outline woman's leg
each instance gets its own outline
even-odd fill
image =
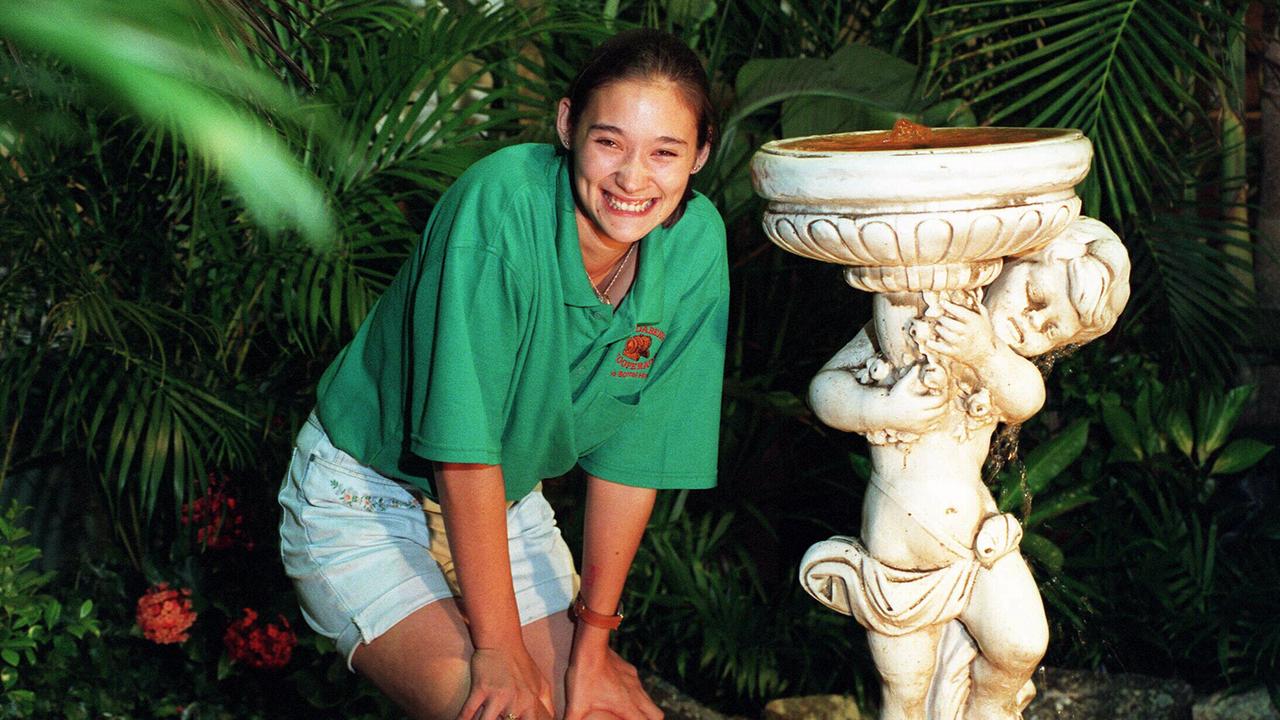
[[[455,600],[449,599],[432,603],[414,612],[368,644],[359,646],[352,656],[352,665],[415,720],[453,720],[465,701],[469,690],[469,661],[473,650],[466,626]],[[522,628],[525,645],[534,660],[551,681],[555,694],[555,709],[560,715],[564,708],[564,676],[572,640],[573,627],[565,611],[529,623]]]

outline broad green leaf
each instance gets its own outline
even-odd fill
[[[1190,458],[1194,447],[1194,436],[1191,418],[1185,407],[1180,406],[1170,409],[1166,417],[1165,429],[1177,449],[1185,456]]]
[[[1206,396],[1201,402],[1198,416],[1199,424],[1198,429],[1197,458],[1200,463],[1204,463],[1226,440],[1243,411],[1245,404],[1255,391],[1251,384],[1234,388],[1221,397]]]
[[[1253,439],[1237,439],[1226,445],[1216,459],[1210,471],[1210,475],[1230,474],[1244,471],[1252,467],[1260,461],[1273,449],[1272,445]]]
[[[19,664],[21,659],[19,653],[11,649],[5,649],[0,652],[0,658],[10,665],[15,667]]]
[[[669,17],[673,22],[685,26],[697,26],[715,15],[717,8],[715,0],[664,0]]]
[[[1047,498],[1038,498],[1033,505],[1033,511],[1025,520],[1025,527],[1034,527],[1048,520],[1066,513],[1096,500],[1096,496],[1091,493],[1087,487],[1076,487],[1056,493]]]
[[[852,102],[869,110],[917,118],[927,103],[919,96],[918,71],[914,65],[874,48],[855,43],[843,47],[826,60],[811,58],[757,59],[746,62],[736,77],[737,100],[723,127],[721,148],[716,157],[722,160],[725,147],[731,146],[739,124],[747,117],[770,105],[799,98],[812,97],[837,98]]]
[[[1061,432],[1039,445],[1029,453],[1025,462],[1027,483],[1031,492],[1037,494],[1043,492],[1054,478],[1069,466],[1083,452],[1088,440],[1088,420],[1078,419]]]
[[[1117,404],[1105,404],[1102,410],[1104,423],[1116,445],[1116,458],[1122,461],[1126,460],[1139,461],[1144,458],[1143,449],[1135,421],[1129,413]]]
[[[1053,573],[1057,574],[1061,572],[1065,559],[1063,551],[1054,543],[1044,536],[1031,532],[1025,532],[1021,542],[1021,550],[1024,555],[1037,561],[1043,565]]]

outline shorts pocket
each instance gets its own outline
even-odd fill
[[[305,478],[302,484],[302,494],[309,505],[323,507],[335,504],[366,513],[377,513],[398,510],[413,510],[421,513],[421,506],[411,493],[399,484],[372,471],[325,459],[313,453],[309,459]]]

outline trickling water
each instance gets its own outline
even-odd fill
[[[998,474],[1009,464],[1017,471],[1019,479],[1019,489],[1022,499],[1021,514],[1024,521],[1030,515],[1032,504],[1032,495],[1027,483],[1025,465],[1019,457],[1019,439],[1021,424],[1001,424],[993,435],[983,470],[983,479],[988,486],[993,488],[993,494],[999,497],[999,488],[995,486]],[[1037,368],[1046,383],[1057,361],[1071,355],[1078,349],[1080,345],[1070,344],[1030,359]]]

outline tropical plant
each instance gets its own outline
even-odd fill
[[[1228,1],[1194,4],[1161,0],[1129,0],[1125,2],[1054,0],[1050,2],[966,2],[939,4],[928,14],[944,58],[933,81],[948,88],[945,93],[969,98],[985,123],[1079,128],[1094,142],[1094,169],[1081,187],[1086,214],[1102,217],[1120,230],[1134,256],[1138,292],[1126,313],[1125,327],[1144,326],[1158,337],[1171,329],[1170,358],[1189,370],[1221,382],[1236,368],[1236,355],[1250,337],[1251,286],[1250,232],[1241,185],[1245,147],[1239,119],[1243,4]],[[1197,189],[1207,186],[1225,190],[1207,201]]]
[[[19,524],[22,511],[15,503],[0,518],[0,713],[7,717],[28,717],[39,708],[56,708],[59,698],[45,680],[47,674],[68,673],[82,653],[81,640],[88,636],[97,636],[101,630],[91,599],[71,604],[70,612],[63,612],[67,604],[46,592],[53,578],[53,572],[36,572],[31,566],[39,558],[40,550],[30,544],[28,531]]]
[[[264,440],[278,454],[284,430],[297,425],[319,364],[352,333],[413,243],[426,212],[453,177],[500,142],[546,127],[555,73],[540,70],[554,54],[538,47],[549,32],[591,34],[597,31],[578,19],[472,6],[412,8],[394,0],[359,0],[333,5],[264,2],[252,3],[49,2],[0,4],[0,19],[15,52],[6,55],[7,118],[54,118],[49,124],[9,123],[0,187],[5,203],[0,222],[11,241],[0,250],[0,293],[7,309],[0,324],[0,423],[6,429],[1,475],[63,457],[99,480],[119,537],[137,563],[177,525],[180,509],[212,469],[257,469],[267,481],[279,472],[277,464],[260,465]],[[207,12],[212,7],[253,13],[256,31],[242,38]],[[330,241],[323,250],[302,242],[274,217],[293,217],[301,232]],[[278,57],[288,58],[288,82],[269,77]],[[318,209],[300,199],[316,188],[324,198]],[[264,203],[261,196],[288,197],[288,209]],[[42,32],[51,17],[60,24],[57,33]],[[102,34],[102,26],[133,31]],[[268,43],[275,53],[253,52]]]
[[[1068,535],[1066,572],[1093,587],[1086,618],[1074,630],[1087,637],[1100,633],[1113,639],[1105,646],[1092,641],[1069,653],[1078,657],[1095,652],[1091,660],[1158,674],[1175,669],[1179,677],[1207,685],[1224,680],[1248,683],[1267,680],[1280,659],[1280,633],[1258,613],[1276,612],[1275,597],[1257,582],[1280,576],[1275,557],[1276,527],[1266,510],[1269,490],[1252,471],[1271,453],[1272,445],[1250,438],[1230,437],[1253,389],[1244,385],[1224,393],[1208,390],[1194,391],[1186,384],[1168,386],[1148,378],[1129,404],[1111,392],[1101,396],[1098,408],[1111,440],[1101,482],[1094,484],[1093,519]]]

